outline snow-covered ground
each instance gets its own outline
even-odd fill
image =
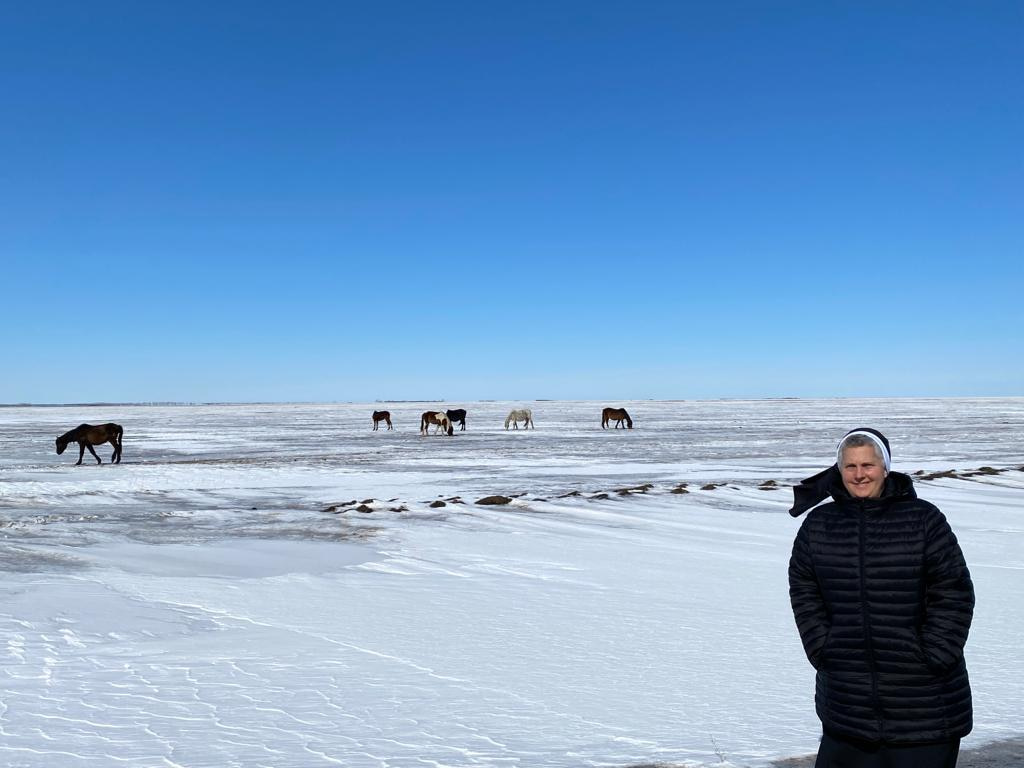
[[[942,508],[959,536],[975,580],[979,603],[967,653],[975,693],[976,729],[964,747],[1024,732],[1024,600],[1024,399],[906,400],[612,402],[630,409],[636,429],[600,430],[600,402],[448,403],[469,409],[468,430],[452,438],[418,435],[419,413],[438,404],[0,408],[0,766],[381,766],[624,766],[651,762],[750,765],[815,750],[819,727],[813,711],[813,674],[802,653],[787,601],[786,567],[795,530],[789,489],[763,490],[764,480],[787,485],[829,464],[835,440],[852,426],[877,426],[890,437],[896,469],[907,472],[994,467],[1003,473],[918,481],[919,493]],[[78,423],[112,420],[125,426],[124,463],[75,462],[77,448],[56,457],[52,440]],[[510,407],[532,407],[538,429],[506,432],[501,426]],[[397,430],[370,432],[370,411],[389,406]],[[508,506],[478,506],[472,502],[491,493],[516,497]]]

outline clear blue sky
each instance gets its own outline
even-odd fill
[[[1024,5],[1018,2],[589,2],[20,3],[0,10],[0,258],[5,316],[0,353],[0,402],[629,398],[891,395],[1024,395]]]

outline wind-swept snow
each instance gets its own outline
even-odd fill
[[[900,471],[996,468],[1000,473],[918,480],[919,494],[942,507],[959,536],[975,580],[979,603],[967,653],[976,699],[976,730],[964,746],[1024,732],[1024,658],[1017,640],[1024,626],[1024,400],[626,402],[636,430],[600,430],[600,403],[531,402],[537,430],[503,430],[504,417],[517,403],[389,404],[396,432],[371,432],[370,412],[382,405],[0,408],[0,656],[0,763],[13,766],[524,766],[621,766],[650,762],[752,765],[815,750],[819,729],[813,710],[813,674],[802,653],[787,603],[786,564],[798,521],[788,517],[789,484],[829,463],[836,438],[849,428],[870,424],[887,433]],[[124,424],[124,463],[71,467],[78,454],[54,455],[53,438],[80,422]],[[417,435],[420,412],[444,406],[468,408],[468,430],[451,438]],[[507,506],[476,506],[473,501],[491,493],[513,497]]]

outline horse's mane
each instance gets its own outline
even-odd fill
[[[57,438],[59,441],[68,442],[77,439],[77,435],[82,432],[91,428],[91,425],[87,424],[82,424]]]

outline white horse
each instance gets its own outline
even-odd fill
[[[447,435],[452,436],[454,432],[451,422],[445,412],[427,411],[422,414],[420,432],[424,435],[428,434],[430,424],[436,425],[434,434],[438,433],[442,429]]]
[[[528,428],[532,425],[535,430],[535,425],[533,424],[532,413],[531,409],[514,409],[509,414],[504,423],[506,431],[511,423],[514,429],[519,429],[518,422],[525,421],[524,429]]]

